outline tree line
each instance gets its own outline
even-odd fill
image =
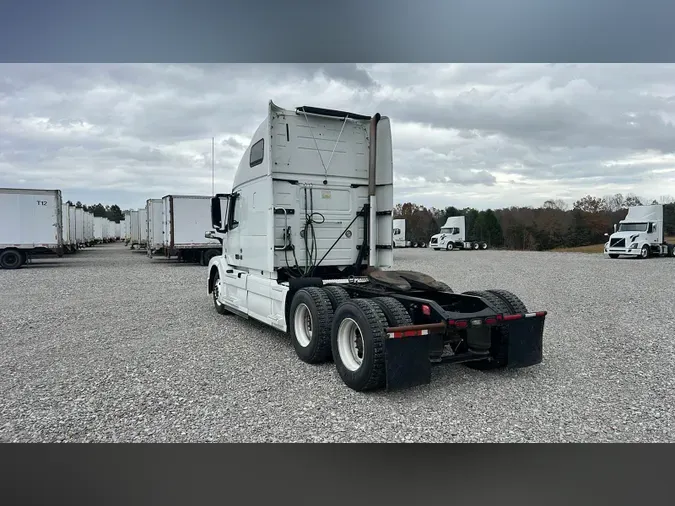
[[[564,201],[557,199],[546,200],[540,207],[512,207],[497,209],[478,210],[470,207],[460,209],[452,206],[442,209],[430,208],[410,202],[396,205],[394,209],[394,219],[406,218],[406,232],[408,240],[428,243],[431,236],[437,233],[450,216],[465,216],[467,238],[485,241],[493,248],[497,247],[520,250],[547,250],[563,247],[576,247],[602,243],[606,241],[604,234],[613,232],[613,224],[624,218],[628,208],[635,205],[664,204],[664,230],[667,236],[675,236],[675,197],[663,196],[657,200],[642,198],[632,194],[625,196],[616,194],[603,197],[587,195],[573,203],[570,209]],[[88,205],[78,201],[74,204],[68,201],[72,205],[90,212],[99,217],[105,217],[114,222],[119,222],[124,219],[124,212],[117,204],[109,205],[98,204]]]
[[[603,197],[587,195],[573,203],[571,209],[564,201],[557,199],[546,200],[540,207],[515,207],[481,210],[469,207],[461,209],[451,206],[442,209],[425,207],[411,202],[395,205],[394,219],[406,219],[407,240],[428,243],[431,236],[437,234],[449,216],[466,216],[466,237],[487,242],[492,247],[521,250],[549,250],[562,247],[577,247],[603,243],[607,240],[603,234],[613,232],[613,225],[625,217],[628,208],[637,205],[664,204],[664,231],[666,235],[675,235],[675,197],[663,196],[658,200],[642,198],[632,194],[626,196],[616,194]]]
[[[72,201],[68,200],[67,203],[76,207],[77,208],[81,208],[85,211],[91,212],[96,217],[104,217],[114,222],[118,223],[124,219],[124,212],[117,204],[109,205],[104,205],[100,203],[93,205],[87,205],[78,200],[74,205]]]

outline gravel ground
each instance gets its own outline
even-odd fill
[[[442,442],[613,442],[672,442],[675,438],[673,395],[675,388],[675,289],[672,278],[674,259],[612,260],[590,254],[517,252],[441,252],[413,249],[396,251],[396,267],[426,271],[458,290],[504,288],[519,294],[530,310],[549,310],[544,337],[544,363],[525,370],[483,373],[453,364],[433,368],[432,384],[401,392],[357,394],[343,385],[332,364],[312,366],[299,362],[287,337],[258,323],[216,314],[205,291],[205,267],[153,259],[115,244],[95,247],[61,259],[42,259],[18,271],[0,271],[0,441],[87,441],[390,442],[413,441]]]

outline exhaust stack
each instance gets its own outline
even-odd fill
[[[376,165],[377,161],[376,157],[377,145],[377,125],[382,116],[377,112],[371,120],[370,127],[369,174],[369,202],[370,206],[369,227],[369,250],[368,265],[372,267],[376,261],[377,230],[376,213],[377,208],[376,203]]]

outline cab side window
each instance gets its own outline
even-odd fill
[[[250,167],[254,167],[261,164],[264,158],[264,139],[261,139],[251,146],[250,153],[250,164],[249,162]]]

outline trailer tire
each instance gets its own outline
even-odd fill
[[[413,323],[411,316],[403,304],[399,301],[392,297],[375,297],[369,300],[374,301],[380,308],[390,326],[403,326],[412,325]]]
[[[368,299],[351,299],[338,307],[332,324],[331,341],[334,361],[339,375],[345,384],[350,388],[356,391],[362,391],[378,389],[384,387],[386,382],[385,355],[385,346],[387,319],[377,303]],[[361,358],[358,357],[358,345],[352,345],[352,340],[360,339],[361,345]]]
[[[333,311],[335,311],[339,305],[346,301],[350,300],[350,296],[348,292],[343,288],[339,286],[333,285],[327,285],[322,287],[323,290],[327,295],[330,300]]]
[[[323,289],[316,287],[306,287],[297,291],[293,297],[290,309],[289,326],[290,333],[294,348],[299,358],[304,362],[314,364],[325,362],[331,358],[331,328],[334,313],[330,299]]]
[[[528,311],[525,305],[516,295],[509,291],[500,289],[491,289],[486,291],[495,295],[504,301],[511,309],[512,313],[527,313]]]
[[[202,257],[202,265],[207,267],[209,263],[212,258],[216,256],[220,253],[219,250],[215,249],[211,248],[213,249],[208,249],[203,252]]]
[[[491,334],[491,346],[490,348],[491,360],[484,360],[468,362],[463,363],[469,368],[483,371],[503,368],[507,366],[508,362],[508,348],[509,332],[507,328],[503,327],[493,327]],[[495,294],[488,291],[468,291],[463,294],[477,296],[484,299],[501,313],[511,314],[513,313],[508,304]]]
[[[7,269],[7,270],[20,268],[25,262],[25,254],[15,249],[7,249],[0,253],[0,268]]]

